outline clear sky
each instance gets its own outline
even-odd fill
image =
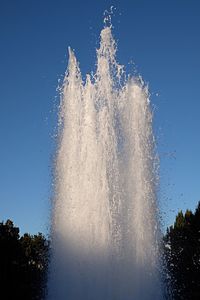
[[[200,141],[199,137],[200,127],[200,1],[196,0],[121,0],[117,1],[93,0],[0,0],[0,135],[1,139],[0,154],[0,220],[12,219],[21,229],[22,233],[26,231],[32,233],[47,232],[51,191],[51,178],[54,143],[53,135],[56,124],[56,107],[59,101],[56,88],[66,69],[68,56],[67,47],[71,46],[75,50],[83,75],[91,70],[95,70],[95,50],[98,46],[100,31],[103,25],[103,12],[112,5],[117,8],[113,17],[114,35],[118,43],[118,61],[127,66],[127,70],[135,69],[149,83],[152,102],[155,107],[155,128],[161,164],[160,170],[161,176],[160,192],[159,196],[165,225],[173,223],[175,215],[179,209],[194,208],[200,199]],[[135,62],[134,68],[128,63]]]

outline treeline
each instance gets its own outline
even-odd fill
[[[41,233],[34,235],[27,234],[27,233],[20,237],[19,232],[19,228],[14,226],[13,222],[10,220],[0,223],[0,299],[5,300],[41,300],[45,298],[45,288],[47,275],[48,257],[48,253],[49,243]]]
[[[31,235],[27,233],[20,237],[18,226],[16,228],[11,220],[4,222],[0,223],[0,299],[5,300],[13,300],[17,299],[24,300],[41,300],[45,299],[45,295],[47,279],[47,274],[49,258],[49,242],[40,232],[36,235]],[[200,202],[194,213],[188,209],[184,214],[181,210],[176,217],[174,225],[168,228],[163,240],[163,249],[165,265],[166,283],[169,292],[167,293],[166,300],[200,300]]]
[[[177,215],[174,225],[167,229],[167,233],[164,237],[164,251],[167,270],[168,280],[168,285],[171,292],[171,296],[170,299],[177,300],[200,300],[200,201],[194,213],[190,210],[186,210],[184,214],[181,210]]]

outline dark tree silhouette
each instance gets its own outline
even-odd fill
[[[33,299],[44,299],[47,269],[48,263],[48,251],[49,243],[41,233],[34,235],[24,234],[21,238],[19,234],[19,228],[14,226],[12,220],[8,220],[4,223],[0,223],[0,299],[7,300],[22,299],[26,300]]]
[[[17,299],[24,300],[41,300],[45,299],[45,295],[49,257],[49,242],[40,232],[36,235],[31,235],[27,233],[20,237],[19,228],[14,226],[12,220],[8,220],[0,223],[0,299],[5,300],[13,300]],[[166,292],[166,299],[181,300],[200,300],[200,201],[195,212],[188,210],[184,213],[181,210],[177,215],[173,226],[169,227],[163,239],[165,261],[166,263],[165,276],[166,284],[169,288],[170,292]]]
[[[200,202],[194,214],[189,210],[186,211],[184,215],[182,211],[180,211],[177,216],[174,225],[169,228],[164,238],[165,252],[166,262],[168,270],[170,275],[172,292],[174,300],[200,300]]]

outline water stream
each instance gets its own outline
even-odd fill
[[[125,74],[123,66],[119,65],[116,60],[116,44],[113,38],[111,26],[105,26],[101,33],[100,47],[97,51],[97,67],[95,75],[87,75],[86,80],[83,81],[77,60],[73,51],[69,48],[69,61],[61,92],[61,99],[59,117],[59,137],[55,168],[55,192],[52,219],[52,253],[48,289],[48,299],[56,300],[162,300],[161,282],[159,274],[159,227],[156,191],[157,185],[157,166],[153,132],[152,131],[152,115],[148,89],[140,78]]]

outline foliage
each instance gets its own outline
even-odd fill
[[[170,276],[170,283],[172,291],[172,298],[175,300],[200,300],[200,201],[194,214],[189,210],[186,211],[184,215],[182,211],[180,211],[177,216],[174,225],[168,228],[167,232],[164,238],[164,249],[166,260],[167,268],[169,272]]]
[[[36,235],[31,235],[27,233],[20,237],[19,228],[14,226],[12,220],[0,223],[0,299],[9,300],[19,299],[24,300],[40,300],[45,299],[45,292],[47,277],[47,272],[49,257],[49,242],[40,232]],[[200,300],[200,201],[194,213],[187,209],[185,213],[181,211],[177,214],[174,225],[168,228],[166,234],[163,239],[164,251],[166,266],[165,272],[166,284],[169,288],[166,298],[176,300]]]
[[[49,247],[48,242],[41,233],[33,236],[27,233],[20,237],[19,232],[19,228],[15,227],[11,220],[8,220],[4,223],[0,223],[0,279],[1,287],[0,291],[1,295],[1,299],[7,300],[22,299],[26,300],[33,299],[33,300],[40,299],[44,299],[45,286],[48,261],[48,249]]]

